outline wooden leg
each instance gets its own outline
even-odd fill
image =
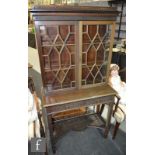
[[[50,120],[47,114],[46,108],[42,107],[42,111],[45,127],[45,133],[47,144],[47,151],[48,155],[53,155],[55,150],[54,151],[53,134],[52,127],[51,118]]]
[[[106,125],[104,135],[105,138],[107,138],[109,132],[111,119],[113,106],[114,103],[109,103],[107,116]]]
[[[104,109],[105,105],[105,104],[102,104],[100,109],[99,113],[101,116]]]
[[[49,117],[48,115],[48,121],[50,134],[50,138],[52,146],[53,153],[57,152],[56,151],[56,147],[55,146],[53,133],[54,129],[53,124],[54,126],[53,120],[50,115]]]
[[[115,139],[116,135],[117,132],[120,125],[120,123],[116,122],[114,129],[113,135],[112,139]]]
[[[45,137],[44,126],[43,128],[42,118],[41,120],[42,114],[41,116],[40,112],[38,112],[38,116],[40,124],[40,129],[41,137]]]
[[[96,108],[96,113],[99,113],[100,111],[100,105],[97,105]]]

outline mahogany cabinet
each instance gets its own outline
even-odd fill
[[[31,12],[33,16],[36,34],[36,41],[39,54],[41,73],[43,84],[43,110],[45,118],[46,130],[46,134],[49,144],[54,146],[52,121],[50,115],[70,109],[72,109],[94,105],[99,105],[99,112],[101,116],[104,104],[109,104],[109,108],[106,125],[106,135],[108,134],[112,108],[114,101],[114,97],[116,93],[108,84],[109,67],[111,60],[115,26],[115,22],[118,12],[115,8],[99,7],[75,6],[61,6],[52,5],[48,6],[34,6]]]

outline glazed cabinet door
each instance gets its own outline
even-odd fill
[[[110,21],[84,21],[80,23],[81,31],[81,42],[80,40],[81,48],[81,76],[80,74],[81,80],[81,86],[84,87],[89,87],[106,83],[107,82],[108,70],[111,59],[112,48],[113,44],[114,31],[115,27],[115,23]]]
[[[76,63],[75,59],[76,55],[76,47],[77,49],[76,40],[76,34],[77,24],[76,22],[68,21],[35,21],[36,29],[36,37],[38,45],[39,55],[41,67],[42,76],[43,80],[43,85],[53,91],[54,91],[62,89],[74,89],[76,86]]]
[[[109,71],[109,67],[111,59],[114,34],[115,26],[115,22],[111,21],[35,21],[36,31],[36,36],[41,68],[43,82],[43,86],[49,89],[49,91],[55,91],[81,88],[94,86],[104,84],[107,82]]]

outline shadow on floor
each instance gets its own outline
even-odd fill
[[[119,129],[115,138],[113,141],[114,144],[117,145],[118,149],[120,149],[123,154],[124,155],[126,154],[126,132],[125,132],[121,129],[119,127]],[[112,134],[114,129],[114,125],[111,126],[109,137],[110,135],[111,137],[112,139]]]
[[[73,130],[64,135],[56,144],[56,146],[57,150],[55,155],[126,155],[126,133],[120,130],[118,132],[115,140],[112,140],[112,137],[113,125],[107,139],[106,140],[103,136],[103,130],[92,128],[86,128],[85,130],[79,131],[73,131]],[[33,154],[29,152],[29,155],[40,155],[39,153],[37,154]]]

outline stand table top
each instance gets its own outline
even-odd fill
[[[73,90],[62,92],[57,93],[59,94],[52,94],[52,93],[45,96],[45,100],[46,100],[44,107],[55,106],[55,105],[59,105],[67,103],[74,102],[78,101],[91,99],[105,96],[113,96],[117,94],[117,92],[108,85],[101,85],[103,86],[98,86],[94,87],[81,89],[77,90]]]

